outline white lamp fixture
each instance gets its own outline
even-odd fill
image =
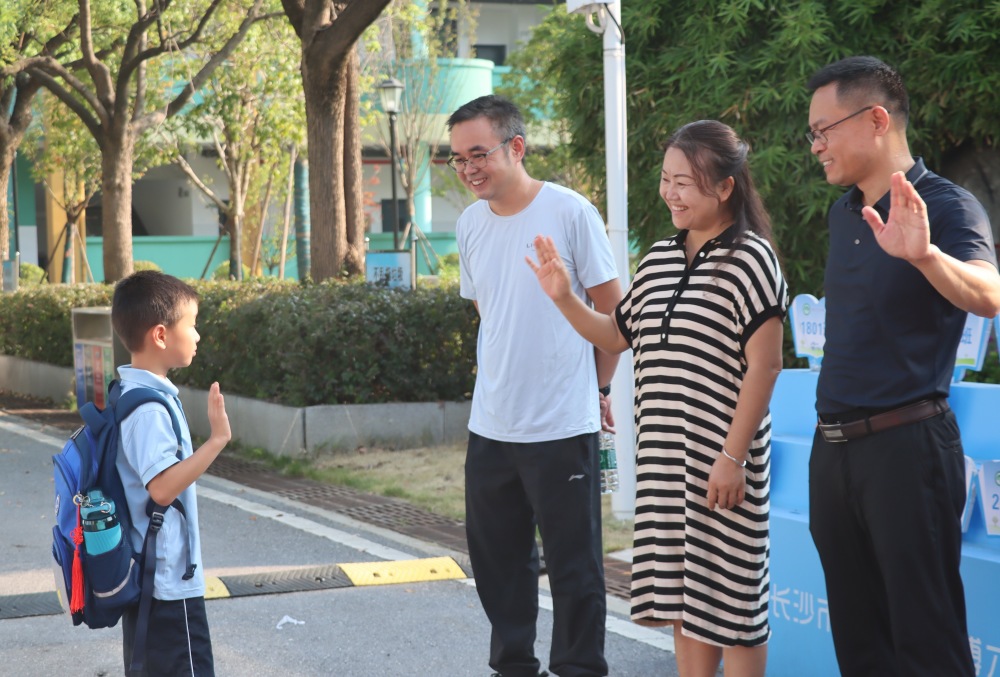
[[[400,113],[402,96],[404,89],[404,84],[396,78],[390,77],[382,82],[378,87],[381,106],[384,112],[392,114]]]
[[[617,0],[566,0],[566,8],[568,13],[573,13],[590,14],[599,10],[601,5],[611,4]]]

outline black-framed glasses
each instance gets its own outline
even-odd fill
[[[511,136],[493,148],[481,153],[474,154],[465,159],[459,158],[455,156],[450,157],[447,161],[448,166],[456,172],[461,172],[466,170],[467,166],[472,166],[473,168],[480,169],[486,166],[489,156],[511,141],[516,137]]]
[[[814,144],[817,140],[824,144],[828,141],[825,133],[834,127],[862,113],[875,108],[875,105],[870,105],[856,111],[845,117],[817,130],[811,130],[805,133],[805,136],[810,145]]]

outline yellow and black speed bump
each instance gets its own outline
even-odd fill
[[[411,560],[350,563],[259,572],[250,574],[218,576],[206,575],[206,599],[210,599],[320,590],[350,587],[450,580],[471,577],[469,567],[463,567],[450,556]],[[0,620],[64,613],[57,594],[53,591],[0,597]]]
[[[402,561],[367,562],[360,563],[342,564],[340,566],[355,586],[378,585],[459,579],[468,577],[461,567],[450,557],[433,558]]]
[[[306,591],[349,587],[353,585],[351,581],[340,569],[338,565],[323,566],[289,570],[216,577],[206,576],[206,599]]]
[[[27,617],[59,614],[64,612],[57,595],[54,591],[0,597],[0,620]]]

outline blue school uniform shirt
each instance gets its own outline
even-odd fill
[[[180,460],[177,456],[177,443],[168,412],[159,403],[147,403],[139,407],[122,422],[119,452],[116,461],[128,502],[133,526],[131,535],[133,548],[139,553],[150,521],[145,511],[149,496],[146,486],[154,477]],[[187,518],[172,508],[166,511],[163,525],[157,537],[157,558],[153,597],[162,600],[176,600],[204,596],[205,586],[201,555],[196,488],[193,482],[178,497],[184,506]],[[159,391],[166,397],[179,421],[182,435],[182,458],[188,458],[193,452],[189,428],[178,396],[178,389],[167,379],[128,365],[118,368],[123,393],[137,387],[148,387]],[[190,548],[191,562],[196,565],[193,579],[183,580]]]

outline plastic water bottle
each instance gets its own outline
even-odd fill
[[[614,435],[610,432],[602,431],[599,438],[599,448],[601,491],[602,494],[609,494],[618,490],[619,484]]]
[[[111,551],[117,546],[121,539],[122,534],[114,503],[111,499],[105,497],[101,491],[96,489],[89,492],[81,505],[81,520],[84,538],[84,545],[88,554],[96,555]]]

